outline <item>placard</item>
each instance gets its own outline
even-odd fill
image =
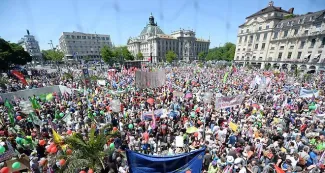
[[[181,136],[176,136],[176,143],[175,141],[176,147],[184,147],[184,138]]]

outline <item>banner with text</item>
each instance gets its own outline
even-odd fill
[[[304,98],[317,97],[319,96],[319,91],[317,90],[310,90],[302,88],[300,90],[300,97]]]
[[[141,71],[136,71],[135,79],[136,87],[141,89],[148,88],[155,88],[160,87],[164,85],[166,81],[166,75],[164,70],[159,70],[151,72]]]
[[[235,95],[237,96],[222,97],[218,97],[216,100],[216,109],[221,109],[225,108],[232,107],[242,104],[243,101],[245,97],[244,95]]]

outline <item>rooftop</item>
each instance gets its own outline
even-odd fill
[[[246,18],[246,19],[254,17],[260,15],[272,12],[281,12],[290,14],[290,12],[282,9],[282,7],[277,7],[273,6],[273,1],[271,1],[267,7],[262,9],[259,11],[255,13],[254,14],[247,17]]]

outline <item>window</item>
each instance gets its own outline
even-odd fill
[[[265,43],[262,43],[262,48],[260,49],[264,50],[265,48]]]
[[[299,19],[298,24],[302,23],[302,19]]]
[[[298,34],[298,29],[295,29],[294,31],[294,35]]]
[[[283,50],[284,48],[284,46],[280,46],[280,50]]]
[[[289,47],[291,48],[289,49],[294,49],[294,45],[293,45]]]
[[[244,42],[248,41],[247,40],[247,36],[245,36]]]
[[[242,35],[243,31],[242,29],[240,33],[241,33]]]
[[[290,59],[292,55],[292,52],[288,52],[287,60],[288,59]]]
[[[243,52],[244,51],[247,49],[243,48]]]
[[[281,59],[282,57],[282,53],[281,51],[278,55],[278,59]]]
[[[246,29],[246,33],[250,32],[249,31],[249,29]]]
[[[271,47],[270,51],[271,50],[274,50],[275,48],[276,47]]]
[[[86,39],[86,36],[82,36],[82,39]]]
[[[302,52],[298,52],[297,57],[297,59],[300,59],[302,54]]]
[[[314,16],[311,16],[310,19],[311,22],[314,18]]]
[[[96,39],[97,38],[93,36],[92,39]]]
[[[237,61],[239,58],[239,56],[237,56]]]
[[[240,51],[240,48],[238,48],[237,51]]]
[[[269,25],[266,25],[266,29],[269,29]]]
[[[325,37],[323,37],[321,45],[324,46],[325,44]]]
[[[316,28],[321,28],[321,23],[317,23],[316,26]]]
[[[300,48],[300,49],[304,47],[305,43],[305,41],[301,41]]]
[[[252,43],[253,39],[253,36],[251,34],[249,41],[249,43]]]
[[[106,40],[109,40],[109,37],[106,37]]]
[[[242,56],[242,59],[244,59],[244,56]]]
[[[258,44],[255,44],[255,49],[258,49]]]
[[[316,40],[317,39],[312,39],[310,48],[313,48],[315,46]]]
[[[77,39],[81,39],[81,36],[77,36]]]
[[[73,39],[75,39],[75,36],[73,35],[70,37]]]
[[[257,34],[256,37],[256,41],[259,41],[260,35],[261,34]]]
[[[242,37],[239,37],[239,43],[241,43],[242,39]]]
[[[66,35],[65,37],[69,39],[70,37],[70,35]]]
[[[273,39],[277,39],[278,35],[278,32],[274,32],[274,36]]]
[[[257,58],[255,57],[257,56],[253,56],[253,59]]]
[[[263,41],[264,40],[268,39],[267,38],[268,33],[264,33]]]
[[[283,38],[287,37],[288,33],[288,30],[284,31],[284,33]]]
[[[258,30],[261,31],[262,30],[262,26],[259,26]]]

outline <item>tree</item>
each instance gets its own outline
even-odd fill
[[[115,54],[112,50],[112,49],[105,45],[105,46],[101,48],[101,55],[104,61],[105,62],[109,64],[110,65],[114,65],[112,64],[116,61]]]
[[[115,54],[116,58],[120,60],[120,61],[127,60],[134,60],[134,56],[130,53],[126,46],[121,46],[123,47],[117,47],[115,50]]]
[[[168,51],[166,55],[166,60],[169,64],[170,63],[175,60],[177,56],[175,52],[171,51]]]
[[[209,50],[209,52],[206,57],[206,60],[221,60],[232,61],[234,58],[236,48],[235,44],[227,42],[224,46],[218,47],[213,48]]]
[[[205,58],[205,54],[206,56],[205,52],[201,51],[202,52],[199,52],[198,56],[199,60],[203,61]]]
[[[76,133],[71,136],[65,138],[63,142],[72,148],[73,154],[69,156],[66,156],[66,162],[65,166],[62,171],[69,173],[74,173],[77,169],[90,168],[94,170],[94,172],[101,172],[105,167],[104,163],[104,159],[112,154],[114,150],[110,149],[104,150],[104,146],[110,138],[119,136],[119,133],[112,131],[112,127],[109,125],[100,129],[98,133],[97,132],[95,136],[95,128],[91,128],[90,133],[89,131],[87,140],[85,140],[83,135],[79,133]],[[106,133],[110,131],[112,133]]]
[[[16,65],[24,65],[28,62],[32,61],[32,57],[24,50],[24,48],[19,45],[14,43],[10,43],[0,38],[0,69],[5,71]]]
[[[140,52],[136,55],[136,59],[139,60],[143,60],[143,58],[144,58],[142,53]]]
[[[57,63],[62,61],[64,57],[64,53],[61,51],[55,50],[49,49],[51,50],[42,50],[43,57],[44,55],[46,59],[52,61],[56,62]]]

